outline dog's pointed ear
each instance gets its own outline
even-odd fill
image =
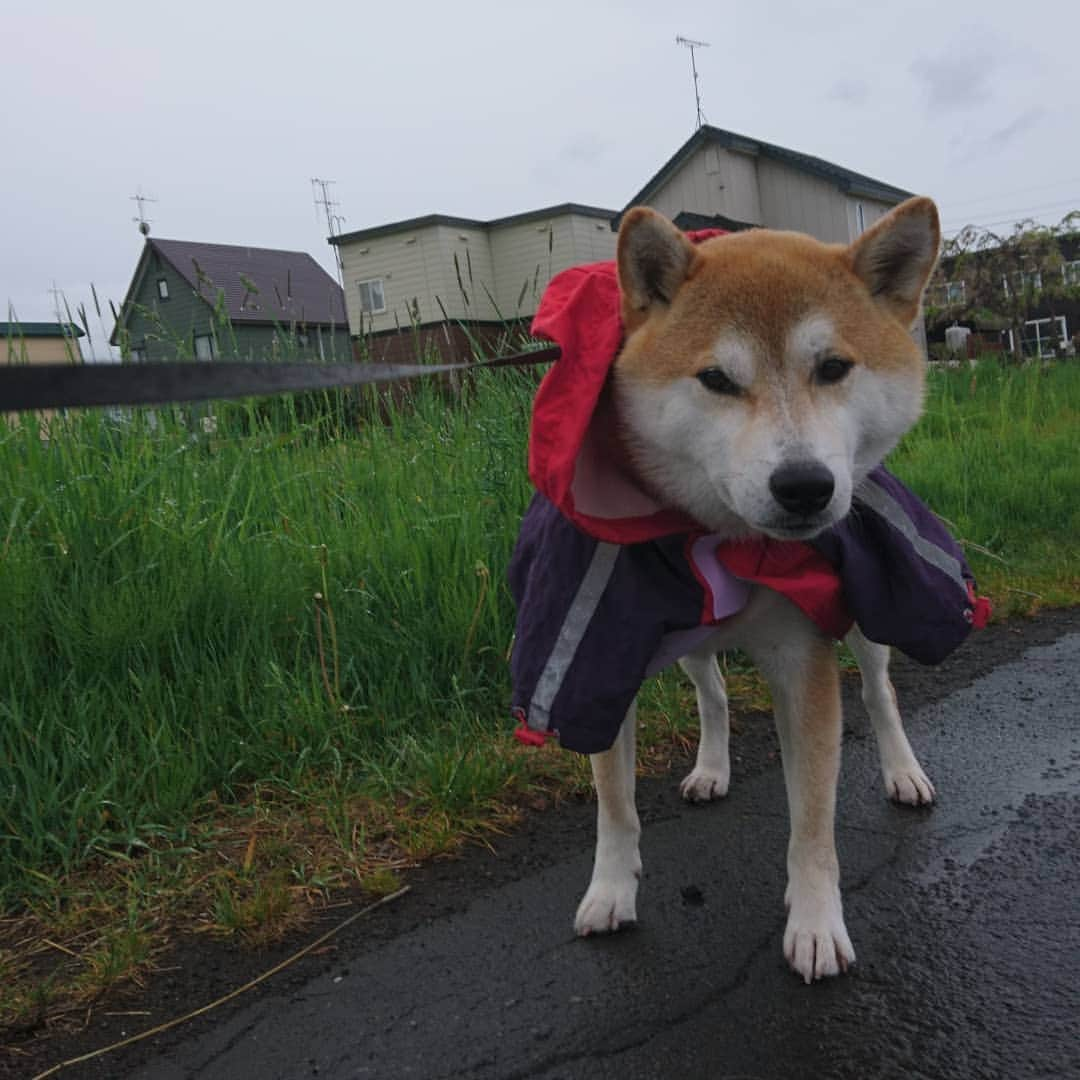
[[[874,299],[888,310],[908,329],[914,324],[925,287],[936,263],[941,243],[941,232],[937,208],[931,199],[924,197],[914,197],[901,204],[879,220],[849,247],[854,272],[864,282]]]
[[[622,303],[623,322],[628,330],[641,322],[655,305],[667,306],[690,272],[697,255],[693,246],[684,234],[666,218],[648,207],[635,207],[624,215],[619,232],[617,246],[617,271]]]

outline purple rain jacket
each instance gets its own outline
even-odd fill
[[[839,638],[856,622],[868,639],[896,647],[921,663],[938,663],[989,617],[989,602],[975,595],[975,582],[961,550],[935,514],[880,465],[855,492],[852,509],[844,520],[806,544],[760,538],[747,542],[720,542],[687,517],[652,502],[606,454],[610,443],[590,430],[590,420],[622,338],[614,263],[599,263],[562,272],[550,282],[533,323],[533,334],[558,341],[563,354],[548,372],[535,398],[529,448],[530,475],[539,490],[523,519],[507,576],[518,609],[511,667],[517,738],[534,744],[556,734],[563,747],[589,754],[609,749],[643,680],[691,651],[717,623],[742,609],[754,584],[775,588],[797,604],[826,634]]]

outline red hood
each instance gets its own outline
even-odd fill
[[[671,534],[700,530],[700,526],[682,512],[662,507],[627,475],[618,447],[591,420],[623,337],[615,262],[609,261],[571,268],[556,275],[546,289],[531,327],[533,336],[552,340],[561,347],[561,357],[549,370],[535,396],[529,444],[529,475],[537,489],[582,530],[597,539],[617,543],[636,543]],[[723,234],[724,230],[704,230],[688,234],[695,243]]]

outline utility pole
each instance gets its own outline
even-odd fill
[[[696,104],[696,129],[700,129],[704,125],[705,121],[699,85],[699,78],[696,66],[695,48],[709,47],[709,43],[690,39],[677,35],[676,40],[677,44],[687,47],[690,53],[694,89]]]
[[[132,221],[137,222],[140,233],[144,236],[149,236],[151,221],[145,217],[145,204],[158,201],[156,199],[143,194],[140,187],[135,195],[129,197],[129,200],[136,202],[138,211],[137,216],[132,218]]]
[[[319,178],[311,178],[313,198],[317,213],[320,206],[324,209],[328,232],[330,237],[340,235],[341,225],[345,220],[344,216],[333,212],[340,204],[330,198],[329,187],[337,181]],[[330,245],[333,247],[338,280],[339,284],[344,292],[343,268],[340,251],[337,245]]]

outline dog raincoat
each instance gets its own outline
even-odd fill
[[[806,543],[766,538],[723,543],[681,512],[659,505],[635,483],[591,420],[622,338],[615,264],[607,262],[568,269],[551,280],[533,322],[532,334],[558,342],[562,354],[544,378],[534,401],[529,448],[529,473],[537,492],[523,519],[508,575],[518,614],[511,665],[517,738],[534,744],[556,735],[562,746],[587,754],[609,749],[643,680],[694,649],[716,624],[742,610],[754,584],[776,589],[793,602],[827,635],[840,639],[855,621],[869,639],[896,647],[923,664],[940,662],[989,616],[989,604],[974,594],[974,579],[959,547],[933,512],[881,466],[855,492],[851,513],[841,522]],[[719,233],[711,230],[690,235],[697,242]]]

